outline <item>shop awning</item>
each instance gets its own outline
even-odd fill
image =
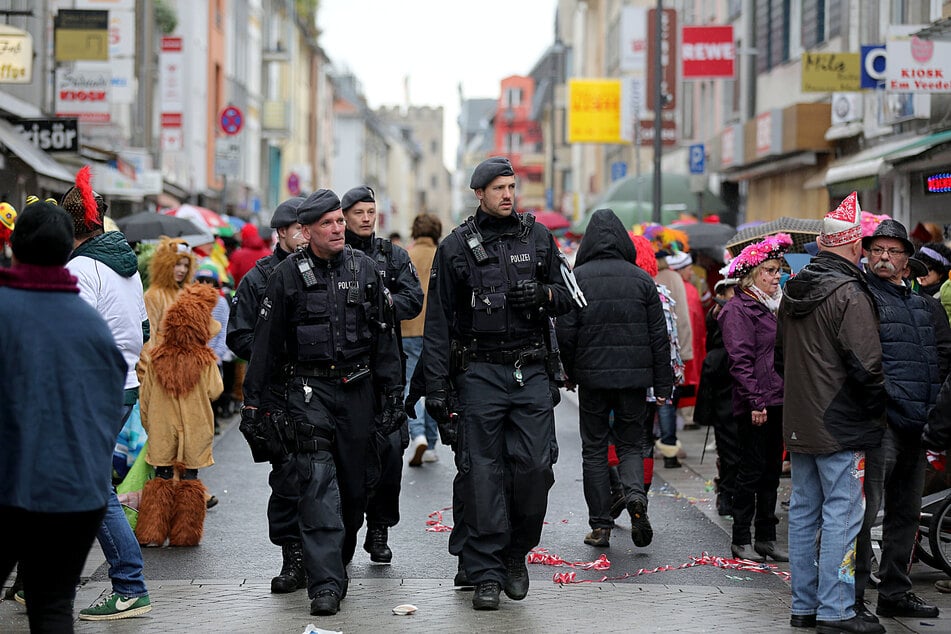
[[[951,130],[931,134],[905,138],[885,143],[859,152],[846,158],[833,162],[825,172],[824,185],[832,190],[853,190],[865,187],[890,171],[893,163],[916,156],[940,144],[951,142]]]
[[[64,184],[73,185],[75,176],[47,153],[35,146],[22,136],[8,121],[0,119],[0,143],[26,163],[39,175],[47,177],[57,182],[55,188]]]

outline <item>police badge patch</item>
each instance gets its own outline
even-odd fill
[[[413,276],[416,281],[419,281],[419,277],[418,272],[416,268],[412,262],[410,261],[408,264],[410,272],[411,272]]]
[[[261,301],[261,306],[259,312],[259,318],[267,321],[269,317],[271,311],[272,305],[270,298],[266,297]]]

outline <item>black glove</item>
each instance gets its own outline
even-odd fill
[[[387,436],[398,430],[406,423],[407,417],[406,413],[403,408],[402,388],[393,388],[386,396],[383,405],[380,424],[378,426],[378,430],[382,435]]]
[[[558,405],[562,399],[559,387],[554,382],[550,382],[550,393],[552,401],[553,407]]]
[[[435,421],[441,425],[449,422],[451,413],[449,408],[448,391],[444,389],[438,389],[426,395],[425,402],[425,406],[426,410]]]
[[[506,295],[510,306],[517,309],[534,309],[546,306],[548,302],[548,289],[546,285],[537,282],[533,280],[521,280],[516,283],[515,287],[509,290]]]
[[[411,401],[413,397],[411,394],[407,398],[404,404],[404,411],[409,419],[416,420],[416,406],[418,399]]]
[[[451,413],[448,420],[444,422],[437,421],[437,426],[440,437],[443,444],[448,446],[455,452],[458,439],[458,426],[459,416],[455,413]]]

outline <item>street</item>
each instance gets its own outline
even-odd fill
[[[710,565],[643,573],[662,566],[678,567],[703,553],[729,557],[729,520],[716,515],[712,485],[716,456],[710,450],[699,463],[707,429],[685,431],[680,434],[687,455],[682,470],[657,469],[648,509],[655,534],[653,544],[640,550],[633,547],[626,513],[619,518],[609,550],[584,546],[582,539],[589,529],[582,491],[576,396],[570,393],[555,411],[561,452],[540,547],[569,562],[592,562],[603,552],[610,562],[609,570],[587,570],[529,564],[532,585],[527,599],[514,603],[503,596],[500,612],[473,612],[470,593],[451,588],[457,562],[445,550],[449,532],[426,531],[429,515],[442,510],[442,524],[451,526],[450,489],[453,468],[449,449],[439,445],[440,462],[404,469],[400,524],[390,531],[393,565],[372,565],[360,542],[350,572],[352,582],[340,613],[332,617],[311,617],[305,590],[282,596],[269,593],[270,578],[280,569],[280,549],[268,542],[266,517],[268,465],[255,464],[234,420],[224,427],[214,449],[216,464],[199,475],[221,502],[207,516],[203,541],[196,549],[145,549],[146,575],[154,609],[143,617],[111,622],[76,622],[76,632],[303,632],[310,622],[325,630],[346,632],[445,630],[494,632],[587,631],[612,632],[746,632],[789,631],[789,586],[778,573],[725,569]],[[944,574],[915,564],[915,592],[942,607],[942,618],[931,621],[882,619],[889,632],[951,632],[951,595],[939,595],[931,585]],[[78,589],[75,610],[87,606],[109,589],[107,567],[96,544],[85,569],[90,578]],[[0,632],[28,632],[25,608],[11,600],[0,603]],[[552,582],[553,575],[572,572],[577,580],[624,579],[562,585]],[[394,616],[391,608],[408,602],[419,607],[413,616]],[[785,508],[780,507],[779,541],[786,539]],[[789,479],[782,480],[779,501],[789,500]],[[875,591],[868,592],[874,612]],[[775,570],[788,571],[787,563]]]

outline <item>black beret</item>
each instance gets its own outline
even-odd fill
[[[327,189],[318,189],[304,200],[297,209],[297,217],[299,222],[303,225],[308,225],[314,223],[327,213],[336,211],[341,209],[340,201],[336,194],[332,191]]]
[[[19,263],[46,266],[65,266],[73,249],[74,229],[73,219],[62,207],[46,202],[38,202],[27,206],[18,217],[10,239],[11,248]]]
[[[341,202],[341,208],[345,211],[354,205],[359,202],[371,202],[375,203],[375,195],[373,189],[367,186],[358,186],[347,191],[344,195]]]
[[[295,197],[284,201],[277,207],[272,216],[269,227],[275,229],[285,227],[298,222],[297,210],[305,200],[303,197]]]
[[[493,180],[499,176],[514,176],[514,171],[510,161],[504,157],[491,157],[478,165],[474,170],[471,178],[470,185],[470,189],[483,189]]]

